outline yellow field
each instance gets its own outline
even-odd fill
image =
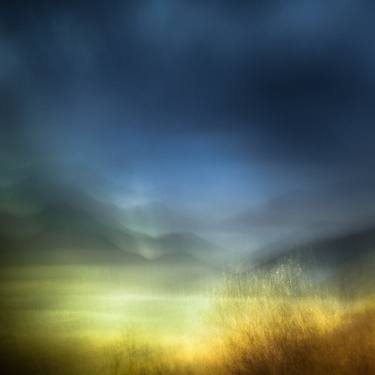
[[[170,268],[150,270],[97,267],[46,267],[3,268],[0,287],[1,297],[1,374],[101,374],[105,375],[178,374],[354,374],[375,374],[375,300],[370,296],[358,299],[344,300],[329,291],[312,290],[301,275],[284,268],[262,276],[219,277],[189,278],[194,270]]]

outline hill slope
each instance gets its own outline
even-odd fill
[[[36,181],[28,179],[9,189],[0,189],[0,222],[0,262],[5,263],[119,263],[147,263],[155,261],[159,263],[182,263],[196,264],[213,262],[214,255],[219,251],[218,247],[192,233],[171,233],[159,236],[154,236],[128,229],[122,222],[127,213],[118,207],[106,202],[98,201],[88,193],[58,184]],[[8,197],[12,197],[11,203],[6,204]],[[25,206],[31,209],[25,210]]]
[[[258,269],[269,269],[277,266],[291,259],[296,261],[304,268],[305,272],[319,279],[329,280],[337,284],[342,283],[353,283],[358,282],[364,273],[359,270],[366,269],[366,280],[370,278],[375,282],[375,275],[374,268],[375,262],[369,263],[369,259],[375,260],[375,227],[367,228],[315,241],[311,241],[296,247],[289,247],[276,250],[271,253],[265,254],[258,253],[256,257],[253,258],[251,267]]]

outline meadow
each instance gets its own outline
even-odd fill
[[[307,280],[298,265],[289,264],[270,271],[245,274],[219,274],[178,265],[159,266],[155,268],[99,266],[32,266],[2,268],[0,285],[1,313],[0,369],[3,374],[101,374],[105,375],[178,374],[217,374],[221,375],[274,374],[375,374],[375,298],[369,295],[346,298],[327,286],[318,288]]]

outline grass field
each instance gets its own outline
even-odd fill
[[[314,290],[298,270],[284,267],[265,275],[217,276],[206,271],[168,265],[150,269],[131,267],[63,267],[53,266],[4,268],[1,273],[0,293],[1,299],[1,318],[0,366],[6,374],[101,374],[105,375],[174,374],[375,374],[375,300],[370,296],[360,299],[343,300],[327,290]]]

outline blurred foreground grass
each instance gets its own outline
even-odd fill
[[[0,369],[3,374],[101,374],[105,375],[176,374],[239,374],[375,374],[375,301],[369,293],[365,297],[345,299],[335,291],[315,287],[305,277],[298,265],[288,264],[273,270],[248,274],[227,275],[218,278],[205,272],[169,266],[152,270],[112,268],[68,267],[31,267],[4,269],[1,275],[1,315]]]

